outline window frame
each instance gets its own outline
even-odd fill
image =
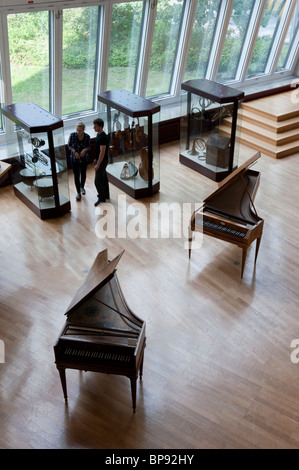
[[[230,19],[233,7],[234,0],[221,0],[220,11],[219,9],[218,16],[213,41],[211,45],[209,59],[206,71],[206,78],[210,80],[215,80],[217,74],[226,37],[226,34]]]
[[[278,60],[281,52],[291,19],[292,13],[296,4],[290,0],[287,0],[285,5],[283,14],[279,24],[275,32],[275,35],[272,42],[272,46],[268,56],[268,59],[265,68],[265,73],[269,75],[273,74],[275,72]]]
[[[285,33],[281,43],[281,48],[279,53],[277,59],[275,67],[275,72],[278,73],[282,71],[280,70],[276,71],[278,62],[279,62],[280,54],[284,45],[286,37],[288,33],[289,28],[290,28],[293,17],[293,15],[297,14],[297,25],[296,23],[297,29],[295,34],[293,37],[293,42],[288,51],[285,61],[285,66],[283,70],[289,70],[292,68],[293,64],[298,62],[299,52],[299,2],[295,3],[291,6],[292,10],[286,23]]]
[[[33,4],[10,5],[10,0],[3,0],[0,9],[0,55],[3,85],[1,91],[4,105],[11,104],[12,96],[10,58],[9,59],[7,17],[11,13],[27,13],[31,11],[49,11],[50,24],[49,33],[50,53],[52,57],[50,64],[50,105],[52,113],[61,118],[62,106],[62,46],[63,10],[73,8],[89,6],[96,6],[102,10],[99,16],[98,33],[97,64],[94,80],[94,109],[72,115],[62,116],[67,127],[73,126],[78,117],[92,119],[97,115],[97,94],[106,90],[108,72],[112,10],[114,4],[132,2],[141,0],[87,0],[83,3],[79,0],[54,0],[50,2],[38,0]],[[245,91],[253,85],[257,86],[272,82],[278,78],[287,78],[294,79],[298,70],[299,52],[298,48],[299,30],[295,36],[289,50],[285,70],[275,71],[293,13],[298,6],[299,0],[287,0],[288,7],[276,33],[268,59],[264,75],[252,78],[246,76],[266,4],[266,0],[255,0],[236,71],[235,79],[223,83],[241,88]],[[171,108],[179,103],[181,94],[181,84],[185,72],[187,57],[198,0],[185,0],[177,44],[177,52],[173,67],[169,93],[150,98],[161,105],[161,119],[167,119],[167,107]],[[142,35],[139,46],[139,50],[134,80],[134,93],[145,97],[151,54],[151,47],[154,31],[157,0],[144,0],[144,5],[142,19]],[[216,30],[211,47],[205,78],[214,80],[217,75],[234,1],[235,0],[222,0],[217,20]],[[0,144],[4,133],[0,129]]]

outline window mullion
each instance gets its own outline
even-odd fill
[[[147,79],[149,71],[150,60],[151,56],[151,48],[153,37],[154,32],[155,20],[157,8],[157,0],[147,0],[144,11],[143,19],[141,44],[140,46],[139,57],[136,76],[134,92],[141,96],[145,96],[146,92],[147,83]]]
[[[102,42],[103,44],[102,38],[104,34],[104,21],[103,6],[98,6],[98,19],[97,32],[96,55],[96,67],[94,79],[94,89],[93,110],[97,110],[98,105],[98,101],[97,96],[100,92],[101,88],[100,89],[102,63]]]
[[[144,3],[144,7],[142,17],[141,35],[136,70],[135,74],[134,91],[137,94],[141,94],[142,89],[146,90],[146,85],[145,88],[142,84],[145,79],[145,83],[147,74],[146,75],[144,71],[145,67],[145,61],[146,51],[149,46],[148,41],[148,37],[149,21],[151,10],[151,2],[152,1],[148,0]]]
[[[268,60],[266,65],[265,72],[266,74],[270,74],[275,72],[276,68],[284,42],[286,36],[288,31],[288,27],[289,27],[296,3],[291,1],[293,0],[289,0],[285,6],[285,10],[280,22],[279,27],[276,33],[271,49]]]
[[[266,0],[256,0],[256,3],[252,13],[252,15],[245,41],[244,40],[243,50],[236,75],[236,79],[242,82],[246,79],[246,76],[256,41],[266,5]]]
[[[52,39],[51,55],[50,56],[52,70],[51,77],[51,92],[52,100],[53,112],[56,116],[61,117],[62,113],[62,65],[63,43],[63,10],[55,10],[53,12],[51,25]]]
[[[10,62],[8,42],[8,34],[7,19],[7,15],[1,12],[1,26],[0,37],[1,39],[0,44],[0,48],[2,71],[2,81],[3,89],[2,91],[3,95],[4,105],[8,105],[12,104],[12,96],[11,75]]]
[[[221,7],[218,15],[217,24],[214,36],[214,38],[210,53],[208,66],[206,72],[206,79],[214,80],[217,74],[222,52],[231,15],[233,6],[234,0],[226,0],[221,2]]]
[[[187,59],[189,46],[192,34],[192,28],[196,13],[197,4],[197,0],[186,0],[184,15],[182,21],[182,25],[180,34],[180,38],[178,46],[178,52],[176,56],[172,79],[170,94],[173,95],[180,93],[181,88],[180,86],[183,80]]]
[[[299,58],[299,46],[298,48],[299,40],[299,28],[297,28],[296,36],[294,37],[293,44],[288,54],[288,58],[286,64],[286,69],[291,69],[293,64],[297,64],[297,69],[299,69],[299,62],[298,64]],[[296,65],[295,66],[296,69]]]
[[[103,19],[101,22],[102,27],[100,29],[98,33],[102,37],[98,38],[99,43],[98,54],[99,77],[99,87],[98,92],[100,93],[106,91],[107,85],[109,62],[110,40],[111,33],[112,13],[113,6],[112,2],[107,2],[103,8]]]

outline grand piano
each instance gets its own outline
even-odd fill
[[[136,411],[136,385],[138,374],[142,378],[144,351],[146,341],[145,330],[146,326],[144,321],[137,317],[129,308],[122,293],[116,273],[116,267],[124,251],[111,261],[108,260],[108,251],[104,250],[98,254],[81,288],[76,293],[65,314],[67,318],[60,335],[54,347],[55,361],[60,377],[65,400],[67,401],[66,368],[73,369],[106,373],[126,376],[130,379],[133,410]]]
[[[189,259],[191,256],[192,242],[194,234],[191,232],[203,232],[203,234],[211,236],[239,246],[242,250],[242,255],[241,278],[243,277],[244,268],[248,249],[252,242],[256,239],[255,264],[257,259],[263,228],[264,220],[258,216],[254,204],[254,200],[259,186],[260,178],[260,173],[252,169],[251,167],[261,155],[259,151],[233,172],[218,185],[218,189],[203,201],[203,205],[192,214],[189,227]]]

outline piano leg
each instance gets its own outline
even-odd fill
[[[58,371],[59,369],[60,378],[63,391],[64,395],[65,401],[67,401],[67,392],[66,377],[65,368],[59,368]]]
[[[132,398],[133,410],[135,414],[136,406],[136,384],[137,378],[131,378],[130,376],[131,386],[131,390]]]

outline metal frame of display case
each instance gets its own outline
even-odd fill
[[[182,95],[180,134],[181,147],[180,152],[180,162],[185,165],[215,181],[221,181],[231,173],[236,167],[234,160],[238,111],[239,105],[244,96],[244,92],[206,79],[194,79],[182,83],[181,89],[185,91]],[[225,116],[224,110],[229,112],[231,127],[224,132],[220,127]],[[192,96],[198,97],[198,107],[192,106]],[[195,145],[202,146],[202,150],[197,152]],[[223,162],[219,165],[218,161],[223,157]],[[195,154],[202,155],[196,159]],[[189,144],[193,138],[193,145]],[[197,127],[200,121],[200,129]],[[208,162],[208,154],[211,161]],[[183,102],[187,99],[187,103]]]
[[[122,89],[103,92],[98,95],[98,101],[106,105],[106,117],[109,139],[109,163],[107,167],[108,180],[114,185],[131,196],[136,199],[151,196],[160,190],[160,183],[159,179],[155,178],[153,172],[153,157],[155,149],[155,161],[160,170],[160,162],[157,163],[159,157],[158,153],[159,137],[159,122],[153,123],[153,115],[160,112],[160,106],[155,104],[149,100]],[[129,116],[134,119],[144,118],[148,119],[147,124],[148,132],[146,136],[147,159],[148,177],[147,181],[140,179],[140,168],[135,167],[135,157],[132,148],[128,150],[124,149],[121,155],[117,155],[113,149],[113,141],[116,133],[113,128],[115,119],[112,116],[112,110],[123,114],[124,118]],[[130,160],[135,171],[129,179],[121,178],[119,168],[120,164],[126,163],[126,159]],[[100,117],[104,114],[100,112]],[[131,168],[127,168],[128,173]],[[155,125],[155,133],[153,129]]]
[[[60,128],[64,136],[63,121],[32,102],[24,102],[10,105],[2,108],[2,114],[7,118],[6,126],[8,154],[12,163],[12,176],[15,195],[38,216],[42,219],[57,217],[70,211],[71,207],[70,203],[67,170],[67,161],[64,138],[59,147],[54,143],[53,133]],[[39,139],[35,134],[47,135],[47,142],[42,143],[48,148],[39,148]],[[59,178],[65,176],[64,195],[62,191],[63,182],[61,178],[59,187]],[[24,148],[24,143],[33,149],[28,153]],[[10,155],[10,147],[17,147],[17,151]]]

